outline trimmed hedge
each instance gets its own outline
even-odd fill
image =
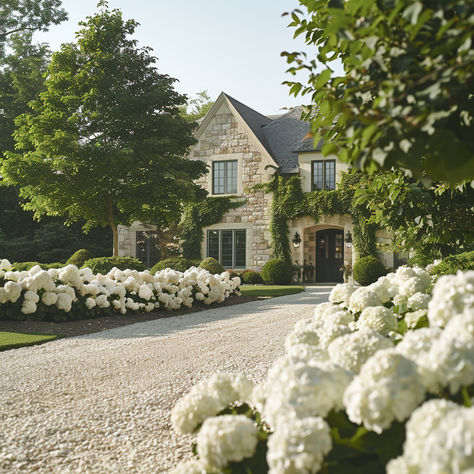
[[[243,283],[248,284],[261,284],[263,283],[263,279],[260,273],[256,271],[252,270],[245,270],[241,275],[241,276]]]
[[[456,274],[458,270],[465,271],[470,270],[474,270],[474,251],[470,251],[455,255],[452,255],[445,258],[437,265],[432,269],[430,273],[438,277],[442,275]]]
[[[131,270],[143,271],[147,268],[142,262],[137,259],[129,257],[99,257],[86,260],[83,265],[83,269],[87,267],[91,269],[94,274],[99,273],[104,275],[108,273],[112,268],[116,267],[122,270],[130,269]]]
[[[382,262],[377,258],[373,256],[367,256],[358,259],[354,264],[353,275],[354,280],[362,286],[366,286],[378,280],[378,278],[386,274],[385,268]]]
[[[288,262],[281,259],[272,259],[267,262],[262,269],[261,276],[266,284],[281,285],[286,285],[291,283],[292,273],[293,272],[291,263]]]
[[[163,270],[167,268],[170,268],[177,271],[184,272],[189,268],[193,266],[199,266],[200,260],[191,260],[187,259],[182,256],[175,256],[162,260],[157,263],[151,268],[150,273],[154,274],[159,271]]]
[[[33,267],[37,265],[39,265],[43,270],[47,270],[51,268],[61,268],[65,266],[65,265],[66,264],[57,262],[46,264],[47,263],[31,262],[16,262],[12,264],[11,270],[14,271],[28,271]]]
[[[199,266],[204,269],[208,271],[212,274],[220,274],[224,272],[225,268],[215,259],[211,257],[208,257],[201,262]]]
[[[83,266],[86,260],[92,259],[94,257],[93,254],[86,249],[79,249],[67,260],[66,264],[71,264],[75,265],[79,268]]]

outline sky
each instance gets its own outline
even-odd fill
[[[294,80],[293,76],[285,72],[288,67],[285,58],[279,57],[282,51],[310,50],[301,39],[293,39],[293,31],[286,26],[291,21],[289,16],[281,17],[283,12],[299,7],[297,0],[241,0],[235,1],[215,0],[109,0],[109,8],[121,8],[125,19],[133,18],[140,23],[134,35],[141,45],[152,47],[158,60],[157,66],[160,73],[169,75],[179,80],[174,86],[178,91],[191,97],[206,89],[213,100],[223,91],[252,108],[266,115],[281,113],[283,109],[305,103],[307,98],[288,96],[289,87],[280,83],[286,80]],[[57,26],[52,26],[47,33],[36,33],[36,40],[48,42],[53,51],[59,49],[62,43],[74,41],[79,22],[96,11],[98,0],[63,0],[63,6],[68,13],[69,20]],[[305,75],[299,75],[300,80],[305,80]]]

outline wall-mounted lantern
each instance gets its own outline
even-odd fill
[[[346,233],[344,241],[345,241],[345,243],[346,247],[351,248],[352,246],[352,235],[350,231],[348,230]]]
[[[298,232],[295,232],[294,236],[293,237],[292,242],[294,246],[294,248],[299,248],[301,242],[301,238]]]

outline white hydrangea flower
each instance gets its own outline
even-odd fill
[[[8,302],[8,299],[6,290],[2,287],[0,287],[0,304],[4,304],[4,303]]]
[[[287,355],[288,359],[295,363],[299,361],[323,361],[328,360],[328,355],[326,349],[321,345],[316,346],[309,344],[300,343],[291,345],[287,350]]]
[[[396,347],[396,351],[416,363],[419,374],[422,382],[428,390],[433,393],[437,392],[440,384],[440,374],[434,369],[430,355],[430,351],[443,332],[438,328],[422,328],[417,330],[407,332],[402,340]]]
[[[268,443],[267,461],[269,466],[269,474],[309,474],[317,472],[321,467],[324,457],[328,454],[332,447],[332,443],[329,426],[322,418],[316,417],[309,417],[301,419],[288,419],[287,422],[280,424],[269,438]]]
[[[313,416],[326,416],[329,411],[342,408],[342,396],[352,377],[350,373],[328,361],[310,361],[292,364],[282,365],[277,375],[272,377],[272,383],[267,384],[268,391],[266,403],[263,412],[264,419],[273,427],[277,426],[278,422],[292,416],[303,418]]]
[[[288,352],[293,345],[300,344],[307,344],[315,346],[319,346],[320,342],[320,339],[317,332],[308,328],[303,329],[294,330],[288,334],[285,340],[285,350]]]
[[[35,274],[33,278],[35,285],[38,290],[43,289],[50,292],[54,291],[56,287],[54,283],[52,278],[48,272],[43,270],[41,270]]]
[[[329,301],[336,304],[339,303],[343,303],[344,307],[348,308],[351,296],[357,288],[357,286],[350,284],[344,283],[342,284],[337,284],[332,290],[329,296]]]
[[[197,450],[201,463],[209,469],[226,467],[231,462],[239,462],[246,458],[252,457],[255,452],[258,441],[258,431],[254,422],[248,418],[242,415],[224,415],[222,416],[209,418],[205,420],[201,428],[197,437]]]
[[[464,272],[458,271],[456,275],[444,275],[439,278],[434,287],[433,292],[433,296],[428,306],[428,318],[431,326],[445,327],[452,315],[459,314],[466,309],[474,312],[474,270]]]
[[[143,284],[139,287],[138,294],[139,297],[148,301],[153,297],[153,292],[151,288],[147,285],[145,284]]]
[[[73,301],[69,294],[65,293],[59,293],[58,296],[56,304],[57,308],[66,312],[68,312],[71,310]]]
[[[362,311],[356,324],[357,329],[372,329],[379,332],[386,336],[389,332],[398,330],[398,322],[391,308],[387,308],[383,306],[377,306],[375,307],[367,307]]]
[[[435,399],[427,402],[414,411],[406,426],[406,439],[402,458],[409,471],[421,474],[454,473],[464,473],[474,466],[474,408],[463,407],[450,401]],[[391,474],[401,472],[394,469],[398,467],[395,461],[388,471]]]
[[[419,292],[417,292],[408,298],[408,299],[407,303],[408,307],[411,311],[415,311],[427,309],[428,308],[428,304],[431,299],[430,295]]]
[[[412,361],[397,353],[395,349],[385,349],[378,352],[367,361],[345,391],[343,399],[347,413],[351,421],[358,424],[363,423],[367,429],[380,433],[391,425],[394,420],[401,421],[405,420],[423,399],[425,392],[425,388],[419,379],[416,364]]]
[[[47,306],[51,306],[56,304],[58,296],[56,293],[51,291],[52,292],[46,292],[42,295],[41,299],[44,305],[45,304]]]
[[[0,262],[0,270],[3,271],[8,271],[11,267],[11,263],[6,259],[1,259]]]
[[[376,292],[369,289],[369,287],[359,287],[351,296],[349,306],[349,310],[354,313],[358,313],[367,307],[378,306],[383,303]]]
[[[172,425],[177,432],[183,433],[192,433],[205,419],[216,415],[230,404],[237,401],[250,401],[253,387],[253,384],[245,376],[238,374],[232,374],[217,373],[195,385],[191,389],[188,393],[181,398],[172,410],[171,417]]]
[[[328,348],[328,353],[331,360],[336,364],[355,373],[359,373],[363,364],[377,351],[394,347],[392,341],[379,333],[371,329],[363,329],[359,331],[341,336],[332,341]]]
[[[407,326],[407,328],[411,329],[415,329],[417,325],[421,318],[427,316],[427,310],[420,309],[420,310],[405,313],[403,316],[405,322]]]
[[[466,308],[462,314],[454,315],[449,321],[445,329],[437,340],[435,340],[429,355],[431,364],[430,368],[437,379],[442,386],[448,386],[452,394],[456,393],[459,389],[465,386],[470,386],[474,381],[474,312],[470,309]]]
[[[382,304],[387,302],[391,300],[398,292],[398,286],[394,285],[391,279],[386,276],[381,276],[377,281],[366,287],[371,292],[375,293],[377,300]]]
[[[31,301],[36,304],[37,303],[38,303],[40,298],[38,294],[36,292],[27,290],[29,291],[27,291],[23,294],[24,300],[28,300]]]
[[[31,314],[36,312],[37,307],[34,301],[25,299],[22,304],[21,312],[24,314]]]
[[[19,298],[21,294],[22,289],[20,284],[15,281],[7,281],[4,286],[4,289],[6,293],[7,300],[13,303],[15,303]]]
[[[85,302],[86,307],[89,309],[91,309],[95,307],[96,305],[96,300],[94,298],[90,297],[88,297]]]
[[[107,308],[110,306],[110,302],[108,300],[106,295],[103,294],[96,296],[95,301],[96,305],[101,308]]]

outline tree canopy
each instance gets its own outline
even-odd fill
[[[2,0],[0,11],[0,58],[5,54],[5,46],[13,39],[21,37],[26,37],[30,43],[31,35],[34,31],[47,31],[51,24],[58,24],[67,19],[67,13],[61,7],[61,0]]]
[[[214,103],[206,90],[199,92],[192,98],[188,101],[187,105],[181,107],[180,109],[181,113],[188,121],[195,122],[204,117],[210,109]]]
[[[455,185],[474,179],[474,138],[472,132],[474,104],[473,88],[474,64],[473,31],[474,3],[469,0],[299,0],[306,11],[296,9],[291,14],[295,36],[303,36],[308,46],[314,47],[314,56],[310,57],[302,52],[284,52],[293,74],[302,69],[309,72],[308,84],[289,80],[290,93],[308,95],[311,103],[305,117],[311,122],[315,140],[324,139],[323,154],[336,153],[341,160],[352,164],[363,170],[389,169],[396,167],[427,182],[436,180]],[[331,77],[333,63],[341,60],[345,73],[344,77]]]
[[[32,110],[18,117],[15,135],[17,152],[7,152],[1,171],[7,185],[20,187],[20,196],[26,200],[25,209],[33,210],[36,216],[64,216],[66,223],[84,220],[86,229],[99,225],[111,227],[114,233],[114,254],[118,251],[117,224],[127,225],[136,220],[161,224],[177,218],[183,201],[194,199],[204,191],[192,182],[206,172],[204,163],[185,159],[185,154],[193,142],[193,125],[180,116],[179,108],[187,99],[173,89],[174,79],[157,71],[149,48],[138,48],[136,40],[129,39],[138,24],[133,20],[124,21],[119,10],[109,10],[105,4],[102,10],[82,23],[74,43],[63,44],[60,50],[53,54],[45,82],[45,88],[31,104]]]

